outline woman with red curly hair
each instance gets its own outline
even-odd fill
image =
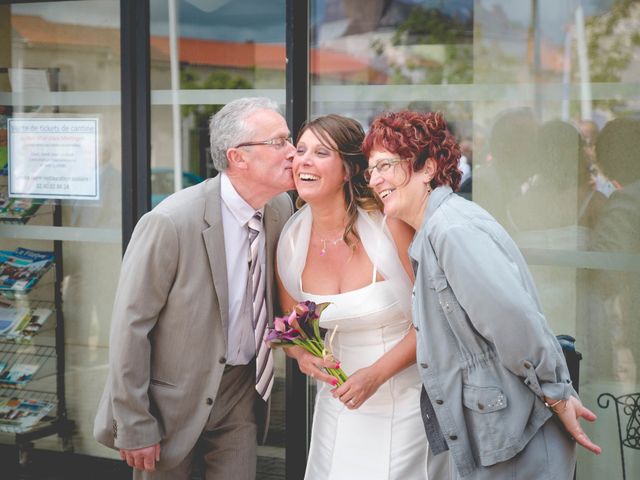
[[[597,454],[601,449],[589,439],[577,421],[580,416],[592,422],[597,417],[579,401],[571,382],[562,350],[544,318],[533,281],[525,261],[515,243],[493,217],[479,206],[456,195],[461,176],[457,167],[460,150],[441,113],[402,112],[385,114],[375,119],[363,143],[363,151],[370,162],[365,174],[371,187],[383,202],[385,214],[403,220],[417,231],[408,253],[414,262],[415,282],[413,302],[413,320],[417,333],[417,359],[424,387],[421,404],[429,444],[428,477],[434,479],[571,479],[575,468],[575,441]]]

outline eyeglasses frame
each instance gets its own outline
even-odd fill
[[[365,181],[370,182],[372,174],[374,170],[377,170],[380,175],[382,175],[386,172],[392,167],[400,163],[405,161],[409,161],[409,159],[403,158],[382,158],[373,166],[368,167],[364,169],[363,174]],[[387,162],[387,167],[382,170],[379,167],[382,162]]]
[[[233,147],[234,148],[238,148],[252,146],[262,146],[260,145],[272,146],[278,148],[282,148],[288,143],[293,145],[293,140],[291,135],[284,137],[276,137],[263,141],[243,142]],[[285,141],[280,145],[279,143],[283,140]]]

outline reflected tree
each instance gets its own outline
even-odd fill
[[[391,83],[464,84],[473,82],[473,16],[450,15],[437,8],[426,8],[422,6],[415,6],[397,27],[388,44],[379,39],[375,40],[372,45],[372,49],[379,57],[385,57],[392,70]],[[402,54],[397,53],[398,48],[402,48]]]

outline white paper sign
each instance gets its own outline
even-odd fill
[[[99,199],[99,185],[98,170],[99,123],[98,118],[9,118],[8,123],[8,156],[9,196],[15,197],[59,199],[80,199],[95,200]]]

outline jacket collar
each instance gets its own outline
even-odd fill
[[[433,190],[429,197],[428,202],[427,208],[423,220],[422,229],[427,225],[428,221],[433,215],[435,212],[448,197],[453,194],[452,188],[448,185],[440,186]]]

